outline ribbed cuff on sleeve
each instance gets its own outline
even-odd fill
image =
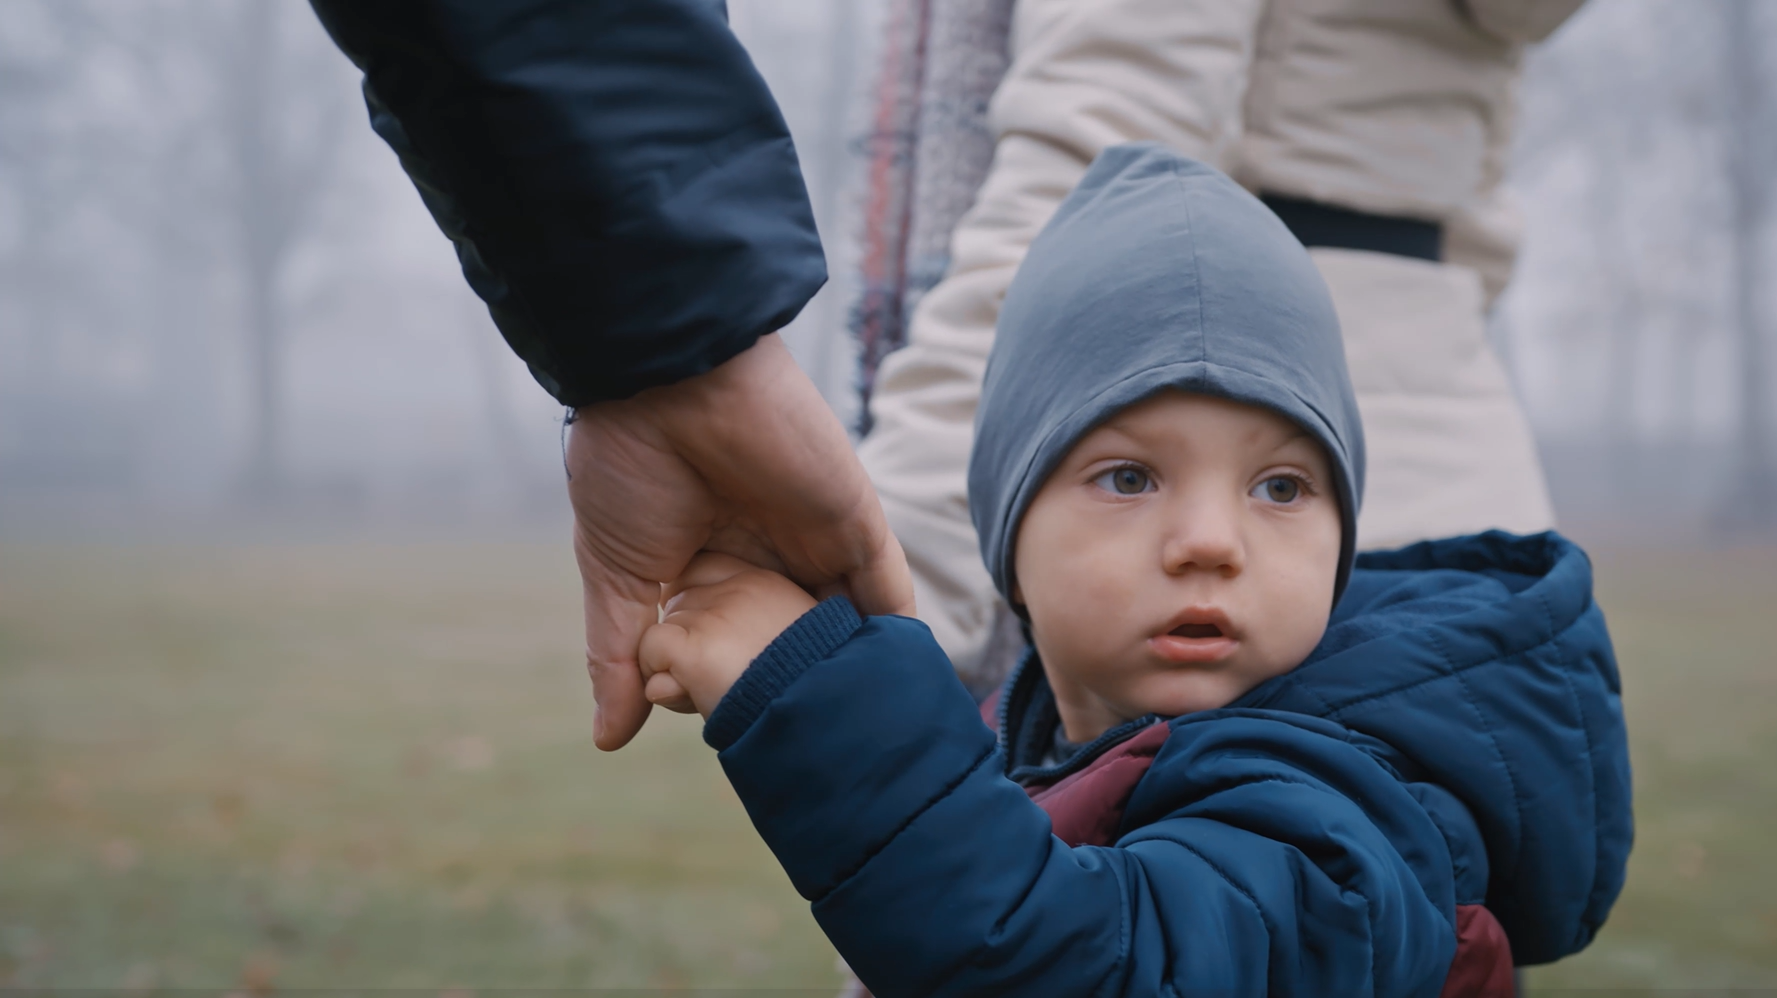
[[[733,744],[747,731],[766,707],[801,675],[849,639],[864,622],[848,599],[837,595],[817,604],[777,637],[747,668],[711,713],[702,731],[705,742],[719,751]]]

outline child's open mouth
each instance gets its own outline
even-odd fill
[[[1198,663],[1218,661],[1230,655],[1238,645],[1226,613],[1215,607],[1199,606],[1186,609],[1173,618],[1171,629],[1150,638],[1148,644],[1160,658],[1173,663]]]

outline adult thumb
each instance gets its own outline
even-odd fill
[[[883,540],[872,558],[858,569],[847,575],[846,582],[850,597],[860,613],[867,615],[891,614],[912,617],[916,616],[913,582],[905,555],[895,536],[884,527],[882,534]]]
[[[595,697],[594,742],[600,750],[613,751],[626,745],[640,731],[652,708],[646,698],[637,656],[643,632],[658,620],[659,584],[610,568],[582,550],[579,562],[583,584],[583,603],[588,669]]]

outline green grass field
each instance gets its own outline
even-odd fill
[[[691,719],[659,714],[632,749],[605,756],[590,745],[591,695],[580,663],[577,583],[564,544],[255,547],[0,547],[0,983],[16,987],[289,990],[318,987],[447,989],[736,987],[829,992],[838,982],[832,951],[752,830]],[[1777,986],[1777,550],[1622,554],[1600,558],[1600,590],[1622,654],[1634,740],[1640,831],[1629,886],[1610,926],[1587,954],[1531,975],[1538,989]]]

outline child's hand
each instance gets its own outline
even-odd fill
[[[649,701],[677,707],[685,694],[697,712],[706,718],[746,668],[778,636],[817,602],[788,578],[727,555],[706,552],[694,558],[680,577],[663,589],[665,619],[643,633],[638,658]]]

